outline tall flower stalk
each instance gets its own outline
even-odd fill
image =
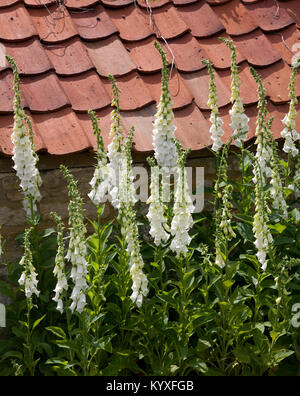
[[[190,150],[183,151],[181,144],[177,140],[176,142],[178,153],[177,180],[173,213],[173,218],[171,224],[171,233],[174,237],[169,248],[173,251],[176,252],[177,256],[186,256],[191,239],[189,231],[193,225],[193,220],[192,213],[194,210],[194,206],[189,191],[185,166],[186,159],[190,151]]]
[[[256,124],[256,146],[257,144],[256,154],[253,158],[253,170],[254,176],[253,180],[255,184],[255,212],[253,224],[253,231],[255,238],[255,244],[257,251],[257,257],[262,269],[265,270],[267,266],[267,254],[269,253],[273,239],[268,227],[268,224],[270,211],[267,200],[268,198],[265,188],[266,184],[266,179],[272,175],[272,170],[270,166],[272,157],[272,145],[270,131],[269,131],[272,121],[267,119],[268,115],[267,106],[266,94],[260,77],[252,67],[251,72],[258,85],[258,94],[259,98],[258,107],[258,112]]]
[[[11,57],[7,56],[6,57],[12,68],[14,77],[14,92],[15,92],[13,105],[14,113],[14,123],[13,132],[11,138],[13,145],[13,154],[14,168],[20,181],[20,185],[23,191],[24,195],[23,205],[27,216],[33,220],[37,211],[36,203],[41,199],[39,188],[41,186],[42,182],[37,166],[38,158],[35,152],[32,127],[29,117],[25,113],[21,105],[20,88],[20,79],[16,63]],[[29,133],[26,128],[25,123],[28,125]]]
[[[211,111],[210,119],[211,125],[210,129],[211,137],[213,141],[212,150],[216,152],[222,147],[223,143],[221,139],[224,133],[222,125],[223,125],[223,121],[220,117],[219,113],[218,104],[217,89],[214,81],[215,75],[214,77],[214,72],[211,61],[206,60],[202,60],[202,63],[206,65],[208,69],[210,75],[209,88],[209,93],[208,106],[210,107]]]
[[[234,131],[233,133],[234,143],[237,147],[243,147],[244,141],[246,140],[249,129],[249,118],[246,116],[240,94],[240,87],[241,83],[240,78],[238,74],[238,70],[236,48],[232,40],[224,38],[220,38],[220,41],[224,42],[227,45],[231,52],[231,98],[232,108],[229,112],[231,117],[231,123],[230,125]]]
[[[95,112],[89,109],[89,115],[91,119],[94,133],[97,139],[97,162],[93,177],[90,183],[92,188],[88,196],[97,207],[101,202],[104,202],[106,194],[109,194],[110,188],[110,173],[109,168],[107,162],[107,153],[105,148],[103,139],[101,135],[101,131],[98,124],[98,119]]]
[[[154,159],[148,160],[151,167],[151,195],[148,201],[150,205],[148,214],[147,216],[150,222],[150,233],[153,238],[156,246],[160,246],[162,242],[166,243],[169,239],[168,228],[168,221],[166,213],[167,209],[167,204],[170,200],[170,175],[176,171],[177,161],[177,150],[175,142],[175,132],[176,128],[173,122],[174,118],[174,114],[172,109],[173,103],[169,89],[169,73],[168,62],[164,51],[159,43],[155,40],[154,45],[160,54],[162,62],[161,95],[154,121],[153,136]]]
[[[289,86],[289,92],[290,102],[289,111],[282,121],[284,125],[284,129],[282,130],[281,135],[285,140],[284,141],[283,151],[295,157],[299,152],[295,144],[295,143],[299,138],[299,134],[296,130],[296,122],[297,114],[296,105],[298,104],[298,100],[295,93],[295,88],[296,78],[298,70],[300,58],[292,66],[292,71]]]
[[[111,143],[108,146],[108,151],[107,155],[109,159],[107,167],[109,171],[109,181],[110,185],[109,190],[111,197],[113,206],[118,209],[120,208],[119,194],[120,174],[120,166],[125,160],[123,147],[124,143],[123,129],[121,125],[120,104],[119,97],[120,91],[116,84],[115,78],[111,75],[108,75],[109,79],[112,85],[113,98],[111,106],[115,107],[114,108],[111,113],[111,119],[110,136],[112,139]]]
[[[140,250],[139,234],[134,207],[135,201],[132,166],[132,161],[131,152],[133,133],[134,129],[132,127],[125,142],[125,148],[124,150],[126,162],[123,162],[122,166],[119,195],[120,201],[119,219],[121,224],[121,230],[123,238],[126,242],[128,255],[129,255],[129,267],[132,280],[132,289],[131,300],[139,307],[142,305],[143,299],[148,293],[148,281],[143,271],[144,263]]]
[[[57,224],[57,251],[55,259],[55,265],[53,273],[57,279],[55,290],[54,288],[55,295],[53,299],[57,304],[57,310],[63,313],[63,298],[68,289],[68,283],[66,274],[65,261],[65,253],[63,237],[64,227],[61,218],[55,213],[51,211],[51,216]]]
[[[86,241],[86,228],[84,224],[83,206],[83,202],[77,187],[77,183],[72,175],[64,165],[59,166],[68,182],[68,192],[70,199],[68,209],[69,215],[70,237],[68,249],[66,257],[72,264],[71,274],[70,276],[74,283],[74,287],[71,295],[72,303],[69,308],[72,312],[77,311],[78,313],[82,313],[86,304],[86,291],[88,286],[87,283],[86,278],[88,271],[87,267],[88,265],[86,258],[87,254]]]

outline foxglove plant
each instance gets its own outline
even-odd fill
[[[217,90],[216,86],[214,82],[214,77],[215,79],[213,68],[211,62],[207,60],[202,60],[202,63],[206,65],[208,69],[210,75],[209,90],[209,99],[207,103],[211,110],[210,120],[211,124],[210,131],[212,140],[213,140],[212,150],[216,152],[222,147],[223,143],[221,139],[224,133],[222,126],[223,122],[219,115],[218,103]]]
[[[86,278],[88,271],[87,267],[88,265],[86,258],[87,255],[86,240],[85,236],[87,231],[84,223],[83,206],[83,202],[78,191],[77,184],[70,172],[64,165],[59,166],[68,182],[68,190],[70,201],[68,208],[69,215],[70,235],[70,239],[66,259],[70,261],[72,265],[71,274],[70,276],[75,284],[71,295],[72,303],[69,308],[72,312],[77,311],[78,313],[82,313],[86,304],[86,291],[88,286],[87,283]]]
[[[175,196],[175,201],[173,211],[173,217],[170,230],[173,237],[174,237],[169,248],[176,253],[178,257],[182,256],[186,256],[191,239],[189,232],[193,225],[193,220],[192,213],[194,210],[194,206],[189,191],[185,166],[186,158],[190,151],[189,150],[183,151],[181,145],[177,140],[176,144],[178,153],[177,182]]]
[[[233,133],[234,143],[237,147],[242,147],[243,144],[247,137],[247,134],[249,130],[249,118],[246,116],[240,94],[240,86],[241,82],[238,74],[238,70],[236,48],[232,40],[224,38],[219,39],[228,46],[231,51],[231,103],[233,104],[232,108],[229,112],[231,116],[231,123],[230,125],[234,131]]]
[[[154,45],[161,55],[163,67],[162,68],[161,91],[161,95],[155,116],[153,134],[153,141],[154,155],[158,165],[166,172],[171,171],[177,164],[177,150],[174,141],[176,127],[173,123],[174,115],[172,108],[173,104],[169,89],[169,74],[168,63],[166,55],[161,46],[156,40]]]
[[[61,218],[55,213],[51,211],[51,216],[55,221],[57,225],[57,251],[55,259],[55,266],[53,272],[57,280],[56,286],[54,290],[55,294],[53,299],[57,304],[57,310],[63,313],[63,293],[68,290],[68,283],[65,271],[65,252],[63,238],[63,233],[64,227]]]
[[[272,174],[272,170],[270,166],[273,154],[272,143],[269,130],[271,126],[272,120],[265,120],[268,115],[265,90],[263,86],[261,78],[252,67],[250,70],[258,85],[258,94],[259,98],[258,107],[257,125],[256,132],[257,138],[256,140],[257,148],[255,157],[252,157],[255,188],[255,212],[253,224],[253,231],[255,239],[254,245],[255,244],[257,251],[257,257],[263,271],[266,269],[268,260],[267,259],[267,255],[270,250],[273,239],[268,227],[270,209],[267,202],[267,196],[265,191],[266,177],[270,177]]]
[[[21,287],[23,285],[26,298],[29,299],[35,294],[38,298],[40,292],[37,288],[38,283],[37,276],[33,263],[33,259],[31,250],[31,246],[30,237],[33,230],[33,227],[25,230],[24,239],[24,254],[21,259],[19,263],[23,268],[23,270],[18,282]]]
[[[231,201],[232,185],[228,183],[228,177],[227,173],[228,163],[228,152],[232,139],[230,139],[223,147],[218,170],[218,177],[215,186],[215,212],[214,216],[215,220],[215,248],[216,264],[221,268],[225,267],[227,258],[227,246],[229,241],[236,236],[232,228],[231,221],[232,217],[231,210],[232,206]]]
[[[166,243],[169,239],[169,235],[166,229],[168,229],[167,219],[165,216],[165,206],[162,200],[162,192],[160,188],[160,174],[161,174],[159,166],[156,165],[154,159],[147,159],[151,167],[151,181],[150,185],[151,195],[146,203],[150,205],[149,206],[147,217],[150,223],[150,234],[154,239],[155,245],[159,246],[162,242]]]
[[[35,211],[37,212],[36,202],[40,201],[41,197],[39,189],[42,183],[42,181],[37,167],[38,157],[35,152],[33,140],[33,136],[32,127],[29,118],[25,113],[21,105],[20,88],[20,80],[16,63],[11,57],[7,56],[6,57],[12,68],[14,77],[14,102],[13,106],[14,110],[14,124],[13,131],[11,138],[13,145],[13,156],[14,166],[13,166],[20,181],[20,185],[24,193],[24,199],[23,204],[27,216],[33,219]],[[24,121],[28,124],[29,130],[29,136],[28,136]]]
[[[118,197],[119,193],[120,169],[121,164],[126,161],[123,148],[124,144],[124,140],[123,131],[121,124],[120,108],[119,95],[120,91],[117,86],[114,78],[112,75],[108,75],[109,78],[112,85],[113,97],[111,106],[115,106],[111,113],[111,119],[110,136],[112,139],[111,143],[108,146],[108,151],[107,155],[109,159],[107,167],[109,171],[110,194],[112,199],[112,204],[115,208],[120,209],[120,202]]]
[[[92,202],[97,206],[105,200],[105,196],[109,193],[110,189],[110,171],[107,162],[107,155],[104,144],[103,139],[101,135],[101,130],[99,129],[98,120],[94,111],[89,110],[89,114],[91,119],[94,133],[97,138],[97,163],[92,180],[90,182],[91,187],[92,187],[91,191],[88,195]]]
[[[143,299],[148,293],[148,281],[143,271],[144,263],[140,250],[139,233],[134,209],[135,199],[133,180],[132,163],[131,152],[133,132],[133,128],[132,127],[125,142],[124,155],[125,153],[126,162],[122,164],[120,179],[120,184],[119,195],[120,203],[119,218],[121,225],[121,229],[122,235],[126,242],[127,246],[127,250],[129,257],[129,263],[130,273],[132,280],[132,289],[131,300],[139,307],[142,305]]]
[[[296,107],[298,100],[295,93],[295,89],[296,77],[299,65],[300,59],[293,63],[292,68],[292,72],[289,87],[289,92],[290,102],[289,111],[282,121],[284,125],[284,129],[282,130],[281,135],[285,140],[283,148],[283,151],[295,157],[299,152],[296,146],[295,147],[295,143],[299,138],[299,134],[296,130],[296,123],[295,121],[297,117],[297,112]]]

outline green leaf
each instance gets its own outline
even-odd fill
[[[244,240],[247,241],[253,242],[255,240],[254,235],[252,229],[252,225],[251,225],[247,223],[243,223],[239,222],[236,227],[237,230]]]
[[[197,371],[197,372],[206,373],[208,370],[208,368],[205,362],[199,358],[196,358],[189,360],[188,364],[190,364],[188,365]]]
[[[46,314],[43,315],[43,316],[35,321],[32,328],[32,332],[39,324],[46,316]]]
[[[274,224],[276,225],[268,225],[269,228],[276,231],[281,234],[281,233],[288,227],[284,225],[279,223]]]
[[[53,326],[45,327],[47,328],[45,329],[49,331],[58,337],[63,339],[67,339],[67,337],[65,333],[61,328]]]
[[[242,346],[237,346],[233,351],[234,355],[238,360],[241,363],[250,364],[251,360],[249,351],[246,347]]]

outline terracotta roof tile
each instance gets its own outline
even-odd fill
[[[199,45],[208,56],[208,57],[214,65],[214,67],[222,69],[226,69],[230,68],[231,64],[231,58],[230,51],[226,45],[219,40],[219,36],[214,36],[216,37],[198,39]],[[237,60],[238,64],[246,59],[237,48]],[[229,36],[223,33],[220,37],[230,38]]]
[[[118,76],[124,75],[136,69],[136,66],[120,40],[115,34],[107,39],[95,42],[86,42],[85,45],[88,51],[88,53],[96,68],[99,74],[106,77],[111,74],[117,77]]]
[[[161,7],[171,2],[171,0],[155,0],[157,1],[152,1],[150,4],[151,8],[154,9]],[[147,8],[147,2],[144,0],[137,0],[138,4],[143,8]]]
[[[6,155],[13,155],[13,146],[11,140],[11,135],[13,131],[13,123],[14,125],[13,115],[9,115],[5,116],[0,116],[0,148],[2,152]],[[35,130],[34,137],[34,143],[36,151],[42,151],[46,149],[46,145],[41,137],[38,132],[34,121],[30,113],[26,111],[27,115],[28,115],[32,125],[34,132]]]
[[[96,110],[103,108],[111,104],[111,99],[107,93],[100,79],[95,71],[90,71],[76,76],[64,77],[60,78],[60,83],[68,97],[71,103],[73,110],[80,112],[85,111],[86,113],[89,109]]]
[[[20,4],[17,4],[10,7],[0,9],[0,39],[7,41],[12,41],[16,42],[25,40],[37,34],[31,19],[24,5]]]
[[[103,138],[106,149],[111,140],[109,136],[110,127],[111,119],[111,115],[112,107],[106,107],[106,108],[96,112],[96,114],[99,119],[98,123],[101,130],[101,135]],[[92,145],[94,151],[98,150],[97,149],[97,139],[94,134],[91,121],[89,115],[85,113],[76,114],[79,123],[87,136]],[[122,119],[121,122],[122,125]]]
[[[251,65],[260,67],[269,65],[276,62],[281,59],[280,55],[272,45],[265,35],[258,29],[253,32],[243,36],[235,37],[234,40],[238,50],[242,53]]]
[[[64,45],[58,44],[45,45],[44,48],[55,69],[57,74],[62,75],[75,75],[81,73],[96,67],[91,60],[89,56],[86,48],[79,38],[75,36],[75,38],[68,40]],[[80,59],[80,62],[76,62],[75,59]]]
[[[172,50],[175,57],[175,61],[177,69],[182,72],[189,72],[201,70],[205,67],[202,62],[202,60],[208,57],[204,49],[203,50],[198,41],[190,34],[185,34],[185,35],[177,39],[172,40],[169,44]],[[181,50],[184,46],[184,51]]]
[[[184,107],[188,105],[193,101],[193,97],[190,91],[187,87],[185,83],[180,74],[175,69],[172,74],[172,77],[169,83],[169,87],[171,95],[173,102],[173,109],[179,109]],[[161,75],[159,72],[154,74],[144,75],[141,76],[144,82],[151,93],[152,96],[155,100],[157,104],[159,103],[161,91]]]
[[[256,29],[258,27],[255,20],[251,15],[245,6],[238,0],[232,0],[231,2],[214,8],[215,13],[217,14],[219,19],[222,23],[226,29],[226,32],[231,35],[239,35],[249,33]]]
[[[161,59],[152,42],[157,38],[167,52],[168,63],[173,62],[170,89],[174,104],[176,135],[185,146],[197,150],[211,144],[209,132],[208,84],[209,76],[201,61],[205,57],[213,62],[216,73],[220,112],[224,120],[225,139],[233,133],[229,125],[231,59],[228,47],[217,39],[221,36],[233,39],[238,48],[238,60],[241,82],[241,94],[250,123],[249,139],[254,136],[257,111],[257,98],[256,85],[248,66],[253,65],[262,76],[270,102],[269,109],[276,118],[273,124],[274,137],[279,137],[282,126],[281,120],[287,112],[289,99],[287,88],[291,72],[288,65],[300,52],[300,0],[160,0],[148,2],[152,10],[152,19],[145,0],[66,0],[59,6],[57,0],[0,0],[0,151],[6,155],[12,155],[12,145],[10,139],[13,122],[13,78],[10,66],[4,58],[6,52],[16,60],[21,74],[21,89],[22,105],[33,119],[37,150],[59,155],[97,148],[87,110],[91,108],[97,111],[105,143],[109,142],[111,88],[107,78],[108,74],[115,75],[121,94],[122,124],[126,133],[135,125],[134,149],[140,152],[152,151],[152,122],[160,96],[160,82]],[[297,76],[296,93],[300,98],[300,77]],[[300,131],[300,121],[298,116],[297,125]]]
[[[18,66],[19,73],[22,75],[29,75],[40,74],[48,71],[53,68],[53,66],[42,46],[39,40],[35,37],[21,43],[5,43],[6,51],[7,54],[14,58]],[[31,60],[34,59],[34,62]]]
[[[103,7],[101,5],[88,9],[84,12],[70,12],[73,22],[81,37],[86,40],[95,40],[105,38],[110,36],[115,33],[118,33],[118,30],[115,25],[109,17]]]
[[[126,43],[125,47],[130,55],[131,58],[137,66],[137,70],[143,73],[152,73],[161,70],[162,65],[160,56],[158,52],[153,45],[155,37],[153,36],[144,40],[133,43]],[[169,62],[173,61],[170,53],[164,45],[163,46],[166,51]]]
[[[150,105],[138,111],[124,112],[122,114],[122,119],[125,130],[129,131],[132,125],[135,127],[134,140],[134,150],[140,152],[147,152],[153,150],[152,141],[152,134],[153,126],[152,121],[154,120],[154,116],[156,112],[156,105]]]
[[[290,65],[294,56],[299,52],[300,48],[300,31],[295,25],[291,25],[291,26],[287,28],[283,31],[276,32],[268,34],[267,37],[273,46],[283,59]]]
[[[2,0],[0,4],[0,9],[2,8],[6,8],[8,6],[13,5],[19,2],[21,0]]]
[[[228,2],[232,0],[206,0],[207,3],[211,5],[220,5],[228,3]]]
[[[114,8],[124,7],[128,5],[133,4],[134,0],[101,0],[101,2],[105,5],[109,7]]]
[[[121,39],[125,41],[136,41],[141,40],[153,35],[153,30],[150,26],[148,14],[143,10],[132,5],[125,8],[117,9],[107,9],[107,13],[119,30]]]
[[[207,105],[209,93],[209,75],[206,68],[198,72],[192,73],[188,73],[182,74],[182,78],[184,79],[185,83],[194,97],[195,98],[195,102],[199,108],[205,110],[209,109],[208,105]],[[217,87],[218,93],[218,106],[221,107],[227,105],[230,101],[230,91],[219,76],[217,72],[215,75],[215,83]]]
[[[47,112],[60,109],[69,105],[70,103],[66,95],[59,82],[58,78],[55,73],[51,72],[41,76],[41,75],[34,77],[33,76],[27,77],[23,77],[21,80],[22,85],[21,86],[22,91],[26,100],[27,104],[31,111],[36,112]]]
[[[183,7],[178,8],[177,10],[180,15],[185,22],[187,26],[191,29],[192,34],[196,37],[206,37],[214,35],[221,32],[225,30],[223,25],[213,10],[209,5],[205,3],[201,3],[197,2],[197,3]]]
[[[285,9],[286,11],[295,22],[296,23],[298,28],[300,28],[300,5],[299,1],[294,1],[296,0],[292,1],[280,2],[280,12],[281,10],[281,9]]]
[[[158,37],[162,36],[166,39],[170,39],[178,37],[189,30],[189,26],[185,23],[180,13],[176,11],[174,7],[170,5],[165,6],[160,8],[156,10],[153,10],[153,16],[155,32],[157,28],[157,35]]]
[[[64,6],[52,6],[48,8],[32,8],[28,9],[35,27],[39,35],[41,40],[46,43],[55,43],[62,42],[74,36],[78,35],[78,31],[75,26],[69,13]]]
[[[198,0],[173,0],[174,5],[179,6],[184,6],[190,4],[192,4],[198,2]]]
[[[201,112],[195,104],[192,104],[182,109],[175,111],[175,119],[174,123],[178,129],[175,132],[176,137],[178,138],[185,148],[193,148],[194,150],[198,150],[210,145],[212,142],[209,135],[206,132],[210,127],[207,121]],[[189,131],[189,133],[183,133],[180,131]]]
[[[6,70],[0,73],[0,114],[7,113],[9,113],[13,111],[13,100],[14,96],[13,85],[13,75],[11,71],[10,70]],[[21,103],[23,107],[27,107],[27,103],[25,97],[24,99],[23,91],[21,91]]]
[[[65,5],[66,5],[67,8],[74,9],[83,9],[87,7],[95,5],[100,3],[100,1],[98,0],[67,0]],[[39,1],[41,0],[36,0]]]
[[[120,95],[120,106],[121,110],[125,111],[132,110],[136,110],[144,107],[154,102],[154,100],[146,85],[144,83],[140,76],[134,71],[134,72],[122,77],[117,78],[117,84],[121,92]],[[103,82],[111,98],[112,96],[111,83],[107,80],[102,79]]]
[[[265,0],[262,2],[246,5],[253,18],[262,30],[267,31],[272,31],[284,28],[294,23],[294,19],[288,14],[286,10],[280,7],[279,3],[272,0]]]
[[[264,85],[266,89],[267,96],[269,96],[272,102],[277,103],[283,103],[289,101],[288,90],[288,83],[289,85],[291,71],[287,64],[283,61],[281,61],[270,67],[259,70],[260,75],[262,76]],[[300,87],[298,83],[295,89],[296,89],[296,95],[300,97]],[[297,79],[299,84],[300,78],[298,75]]]
[[[57,4],[56,0],[24,0],[24,3],[29,6],[32,7],[42,8],[44,6],[48,6],[52,5]]]
[[[34,114],[33,118],[37,127],[38,132],[45,143],[49,154],[61,155],[66,154],[83,151],[92,147],[92,145],[85,133],[74,112],[69,108],[68,108],[52,113],[50,118],[48,114]]]
[[[243,63],[239,65],[239,76],[241,80],[241,84],[240,89],[241,97],[244,105],[248,105],[252,104],[257,103],[258,99],[257,90],[257,86],[255,81],[250,71],[249,66],[247,62],[243,62]],[[220,76],[223,83],[227,86],[228,90],[232,89],[231,88],[231,69],[223,70],[218,71],[219,76]],[[257,71],[260,72],[260,70]]]

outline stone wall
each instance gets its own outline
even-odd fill
[[[78,182],[78,186],[85,203],[84,207],[86,216],[90,218],[95,218],[96,214],[96,208],[86,195],[90,190],[89,183],[93,175],[95,162],[93,154],[83,154],[70,157],[54,158],[41,155],[39,166],[41,175],[43,182],[41,189],[42,199],[39,205],[39,211],[42,217],[41,228],[53,227],[54,224],[50,217],[50,211],[56,211],[67,223],[68,213],[68,204],[69,200],[67,190],[66,181],[58,167],[61,162],[68,167]],[[19,182],[12,168],[12,164],[11,159],[7,158],[0,161],[0,187],[0,223],[2,226],[1,233],[6,242],[6,249],[7,255],[11,260],[17,257],[22,253],[22,249],[15,243],[15,237],[23,230],[26,225],[26,221],[22,204],[23,196],[19,186]],[[215,176],[215,161],[213,157],[206,157],[196,158],[189,159],[187,166],[204,167],[204,172],[205,186],[211,186]],[[232,176],[237,172],[237,163],[235,155],[228,161]],[[104,214],[105,219],[112,218],[114,213],[110,205],[107,203]],[[134,163],[140,165],[145,165],[145,160],[142,158],[137,158]],[[205,197],[206,205],[208,197]]]

